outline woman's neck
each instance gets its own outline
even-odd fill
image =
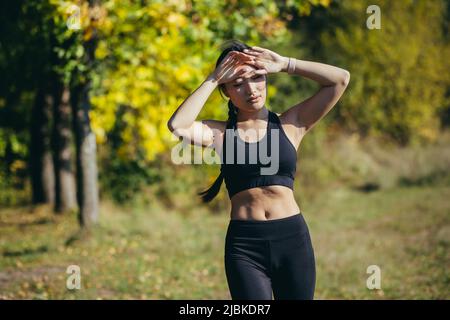
[[[260,120],[264,120],[268,119],[268,115],[269,111],[265,106],[262,109],[255,111],[248,112],[240,110],[238,112],[237,116],[237,120],[238,122],[242,122]]]

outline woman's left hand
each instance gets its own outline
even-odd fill
[[[251,49],[244,49],[244,53],[254,57],[253,61],[247,62],[246,63],[253,65],[258,68],[266,70],[267,73],[277,73],[285,69],[287,65],[288,58],[280,55],[270,50],[252,45]]]

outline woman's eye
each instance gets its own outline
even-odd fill
[[[255,80],[260,78],[262,75],[257,75],[257,76],[250,78],[254,80]],[[242,83],[243,81],[240,82],[235,84],[234,87],[239,87]]]

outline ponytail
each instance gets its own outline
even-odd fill
[[[204,203],[210,202],[219,192],[224,178],[222,170],[223,168],[223,163],[221,166],[220,173],[213,184],[206,190],[198,193],[201,197]],[[233,127],[237,122],[237,109],[230,99],[228,102],[228,117],[227,124],[226,128]],[[223,149],[226,147],[223,145]],[[222,152],[223,155],[223,150]]]

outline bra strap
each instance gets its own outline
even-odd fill
[[[272,121],[273,122],[279,125],[281,124],[281,122],[278,116],[275,112],[270,111],[269,110]]]

